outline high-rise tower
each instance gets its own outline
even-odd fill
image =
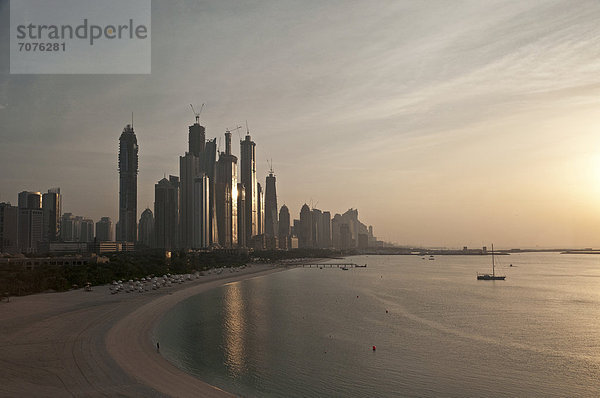
[[[155,185],[155,202],[154,206],[155,226],[155,243],[156,247],[168,250],[172,250],[178,247],[179,210],[179,178],[175,176],[170,175],[168,181],[165,177]]]
[[[179,241],[181,248],[187,249],[207,247],[218,241],[218,231],[216,219],[215,187],[217,146],[216,139],[205,142],[205,127],[199,124],[199,113],[197,113],[195,125],[189,126],[189,150],[184,156],[180,157],[180,198]],[[207,192],[205,197],[196,193],[204,190],[195,186],[197,182],[206,185]],[[207,208],[209,213],[207,217],[197,215],[204,212],[197,213],[200,205]],[[207,223],[208,233],[205,233],[204,226],[197,225],[199,221]],[[206,177],[206,181],[197,181],[197,177]],[[194,201],[204,199],[208,202],[198,203]]]
[[[179,226],[179,244],[182,249],[191,249],[194,245],[194,184],[195,178],[201,175],[201,171],[200,158],[192,153],[188,151],[184,156],[180,157],[180,204],[179,209],[180,213]]]
[[[278,212],[276,188],[276,179],[272,167],[271,168],[269,174],[266,178],[265,197],[265,222],[264,233],[268,238],[272,238],[278,235]]]
[[[154,246],[154,226],[155,222],[153,212],[147,207],[142,213],[139,222],[139,234],[138,232],[139,241],[138,242],[142,245],[149,248]]]
[[[281,208],[279,214],[278,232],[279,238],[279,249],[290,249],[290,215],[288,207],[284,204]]]
[[[32,192],[24,191],[19,193],[18,198],[19,211],[18,220],[18,242],[20,251],[24,253],[31,253],[37,251],[39,242],[43,241],[43,224],[42,197],[39,192]]]
[[[18,244],[18,227],[19,211],[18,207],[9,205],[11,203],[0,203],[0,253],[17,253],[19,249]]]
[[[237,187],[237,198],[238,220],[238,239],[237,246],[242,248],[247,246],[246,235],[246,227],[245,225],[246,221],[246,217],[245,213],[246,209],[245,189],[244,184],[238,182]]]
[[[308,205],[304,204],[301,209],[300,214],[300,228],[297,232],[299,242],[298,243],[300,248],[313,248],[313,220],[312,213]]]
[[[237,219],[238,215],[237,206],[237,157],[231,154],[231,133],[228,129],[225,134],[225,152],[221,152],[217,164],[216,189],[216,206],[219,243],[222,247],[228,248],[237,245],[238,241],[238,223]]]
[[[119,139],[119,153],[118,162],[120,187],[119,196],[119,219],[116,226],[116,240],[123,242],[135,242],[137,239],[137,185],[138,163],[138,146],[136,136],[133,129],[133,126],[128,124],[123,131]]]
[[[211,243],[210,236],[210,180],[206,174],[203,173],[194,179],[193,192],[193,217],[192,221],[193,233],[193,240],[191,246],[194,249],[200,249],[209,247]]]
[[[241,182],[244,186],[245,192],[244,231],[238,231],[244,234],[244,241],[248,244],[251,240],[252,236],[256,235],[258,230],[258,209],[257,186],[256,174],[255,153],[255,144],[251,139],[248,131],[245,139],[240,142],[241,151],[240,170],[240,176]]]
[[[61,205],[62,200],[61,199],[60,188],[52,188],[42,195],[43,223],[43,240],[49,242],[54,242],[59,240],[60,236]]]
[[[217,141],[215,137],[213,140],[209,140],[205,145],[204,153],[202,157],[202,170],[208,177],[209,196],[207,204],[209,209],[209,217],[208,221],[209,225],[209,233],[208,237],[209,241],[209,245],[211,245],[218,242],[218,231],[216,219],[215,185],[216,181]]]
[[[256,235],[264,235],[264,210],[265,206],[264,199],[264,192],[262,187],[260,183],[257,183],[257,194],[256,192],[257,200],[257,230]]]

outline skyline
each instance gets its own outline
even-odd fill
[[[177,159],[185,151],[187,130],[194,117],[188,104],[207,103],[201,119],[209,137],[218,137],[247,119],[252,137],[258,144],[256,173],[262,185],[268,172],[267,159],[272,159],[278,181],[279,205],[287,204],[294,219],[304,202],[337,212],[358,207],[362,221],[374,226],[379,239],[413,246],[479,247],[493,243],[498,247],[600,247],[600,156],[597,151],[599,45],[595,41],[600,5],[590,1],[516,4],[500,2],[446,4],[442,2],[419,4],[392,1],[372,10],[364,3],[286,4],[263,2],[251,5],[179,3],[153,5],[153,43],[152,76],[9,76],[7,59],[0,60],[0,123],[3,133],[0,148],[0,201],[16,202],[17,192],[60,186],[64,197],[63,210],[98,220],[105,215],[117,219],[118,174],[115,165],[116,140],[133,111],[140,152],[137,220],[144,209],[153,206],[153,185],[165,175],[179,175]],[[0,17],[7,22],[8,1],[1,1]],[[0,37],[8,38],[7,24],[1,24]],[[0,50],[6,53],[6,40],[0,40]]]

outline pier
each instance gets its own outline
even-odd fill
[[[343,268],[366,268],[368,264],[361,265],[354,263],[300,263],[302,264],[297,264],[298,266],[313,268],[311,267],[332,268],[336,267],[338,268],[342,267]]]

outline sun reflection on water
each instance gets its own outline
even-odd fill
[[[224,335],[225,357],[225,363],[232,377],[238,377],[245,372],[246,368],[245,336],[247,324],[245,317],[243,294],[240,282],[226,285],[224,297],[224,307],[225,315],[223,319],[224,324],[223,331]]]

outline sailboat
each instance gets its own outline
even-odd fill
[[[495,267],[494,252],[493,243],[492,245],[492,274],[485,273],[483,274],[477,273],[477,280],[505,280],[506,276],[504,275],[496,275],[495,272]]]

